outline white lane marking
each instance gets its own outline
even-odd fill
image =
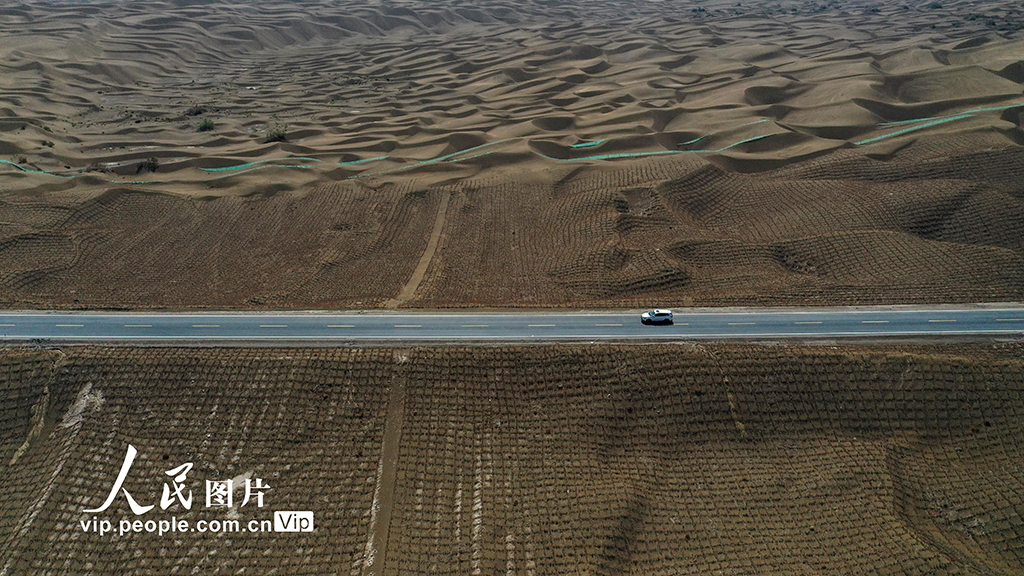
[[[932,320],[928,320],[928,322],[933,323],[944,323],[955,322],[958,320],[952,319],[930,319]]]
[[[757,323],[753,322],[732,322],[728,324],[731,326],[742,325],[754,325]]]
[[[82,327],[85,325],[81,324],[57,324],[54,326],[59,327]]]
[[[287,328],[287,325],[282,325],[278,324],[274,325],[269,324],[267,325],[261,325],[258,327],[263,328]]]
[[[793,324],[800,325],[818,325],[823,323],[820,321],[797,321]]]
[[[463,324],[465,325],[461,325],[461,327],[466,328],[485,328],[489,327],[489,325],[481,324]]]
[[[557,325],[551,324],[531,324],[527,326],[530,327],[554,327]]]
[[[861,322],[867,324],[884,324],[889,323],[889,321],[883,320],[865,320]]]
[[[123,326],[129,328],[150,328],[153,326],[149,324],[127,324]]]
[[[619,327],[623,325],[620,323],[617,324],[613,323],[607,323],[605,324],[595,324],[595,326],[600,327]]]
[[[0,324],[0,327],[13,327],[16,325],[12,324]]]
[[[689,323],[675,323],[672,325],[679,326],[689,326]]]
[[[422,326],[423,325],[402,324],[398,324],[393,326],[396,328],[421,328]]]
[[[193,324],[192,327],[195,328],[219,328],[220,326],[221,325],[205,324]]]
[[[996,321],[999,322],[1024,322],[1024,318],[997,318]]]
[[[356,327],[353,325],[328,325],[328,328],[351,328]]]

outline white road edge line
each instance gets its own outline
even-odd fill
[[[864,332],[780,333],[763,334],[737,333],[720,334],[716,333],[691,333],[683,335],[673,333],[651,334],[643,337],[653,339],[691,339],[740,338],[744,339],[759,338],[768,339],[790,337],[804,339],[811,337],[846,336],[870,336],[959,335],[994,334],[1001,335],[1021,335],[1021,330],[943,331],[934,331]],[[287,336],[284,340],[328,340],[333,339],[342,341],[361,340],[480,340],[530,340],[535,335],[513,336],[503,335],[501,336],[469,336],[461,337],[441,336],[427,337],[397,336],[348,337],[314,336]],[[282,340],[282,336],[208,336],[204,337],[188,336],[135,336],[112,335],[108,336],[87,336],[45,337],[49,339],[96,340],[230,340]],[[597,334],[595,335],[553,335],[545,337],[553,339],[576,339],[580,340],[601,338],[616,339],[632,339],[627,336],[616,334]],[[22,340],[39,338],[31,335],[16,335],[12,336],[0,336],[0,340]]]

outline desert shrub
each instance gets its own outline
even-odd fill
[[[136,173],[145,172],[156,172],[159,166],[159,161],[155,156],[147,159],[141,162],[138,167]]]
[[[275,123],[267,126],[266,137],[264,141],[265,143],[278,142],[286,142],[287,126],[282,124]]]
[[[212,120],[208,119],[204,119],[197,127],[197,132],[204,132],[214,130],[215,124]]]

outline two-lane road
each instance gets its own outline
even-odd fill
[[[154,341],[209,342],[222,341],[373,341],[396,340],[421,341],[491,341],[707,339],[747,339],[914,336],[966,335],[1008,335],[1024,333],[1024,308],[975,308],[961,309],[924,309],[888,308],[763,310],[676,312],[674,325],[650,326],[641,325],[638,312],[583,313],[554,311],[541,313],[396,313],[374,312],[331,313],[321,312],[291,313],[210,313],[0,312],[0,339],[11,341],[37,340],[70,342],[81,341],[135,342]]]

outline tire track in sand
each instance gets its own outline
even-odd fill
[[[396,298],[388,299],[383,308],[390,309],[397,308],[412,298],[423,279],[436,251],[445,222],[447,209],[450,198],[450,192],[446,190],[442,192],[433,228],[425,250],[410,279]]]

